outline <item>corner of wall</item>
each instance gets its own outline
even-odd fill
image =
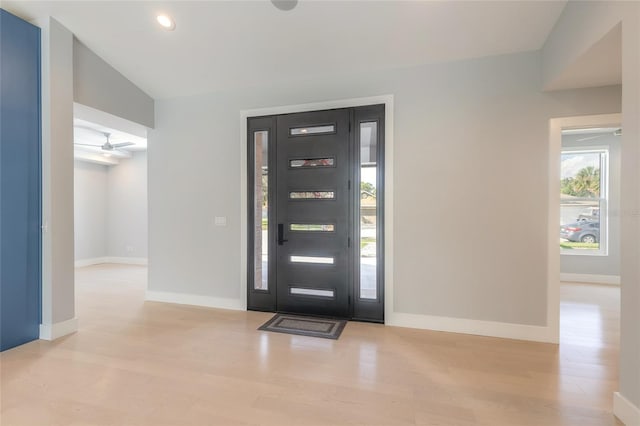
[[[614,392],[613,408],[613,412],[615,416],[627,426],[636,426],[640,425],[640,408],[633,404],[618,392]]]
[[[40,334],[39,338],[42,340],[52,341],[64,336],[74,333],[78,330],[78,319],[74,317],[74,318],[67,320],[55,323],[44,323],[40,325]]]

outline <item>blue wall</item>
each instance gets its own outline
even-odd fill
[[[38,338],[41,310],[41,230],[41,157],[40,52],[40,29],[5,11],[0,9],[0,350],[4,350]]]

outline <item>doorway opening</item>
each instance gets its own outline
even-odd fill
[[[550,148],[551,180],[550,184],[549,249],[550,316],[550,324],[557,326],[558,342],[570,349],[591,350],[617,352],[619,347],[620,305],[620,152],[622,131],[620,114],[603,115],[565,118],[551,120]]]
[[[147,203],[147,147],[146,128],[102,112],[76,104],[74,110],[74,220],[76,283],[78,306],[80,314],[94,308],[96,303],[103,304],[111,300],[118,303],[113,297],[126,289],[110,285],[114,282],[123,282],[142,291],[146,288],[147,276],[148,224]]]
[[[617,349],[619,336],[620,270],[620,155],[621,126],[571,128],[562,130],[560,175],[560,258],[561,304],[560,339],[563,344],[583,345]]]
[[[379,322],[384,322],[384,146],[385,105],[357,107],[253,117],[247,118],[247,305],[248,309],[348,318]]]

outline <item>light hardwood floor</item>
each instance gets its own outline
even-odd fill
[[[391,327],[355,322],[349,323],[338,341],[255,331],[271,314],[216,310],[143,301],[146,276],[145,267],[106,265],[77,269],[77,303],[80,332],[54,342],[36,341],[0,354],[1,388],[0,425],[16,425],[320,425],[547,426],[561,425],[604,426],[618,424],[612,414],[612,394],[617,388],[619,295],[618,288],[571,284],[562,286],[562,345],[556,345]]]

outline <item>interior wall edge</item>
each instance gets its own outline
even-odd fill
[[[75,317],[68,320],[63,321],[54,323],[44,323],[40,325],[40,339],[45,340],[52,341],[64,336],[74,333],[78,330],[78,319]]]
[[[613,400],[613,414],[621,421],[627,426],[631,426],[640,425],[640,408],[636,406],[627,399],[619,392],[615,392]]]

